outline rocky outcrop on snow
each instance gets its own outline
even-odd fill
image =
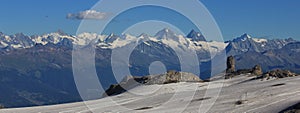
[[[183,72],[172,71],[168,71],[166,74],[154,75],[145,76],[148,78],[146,82],[144,84],[148,85],[159,84],[177,83],[180,82],[199,82],[202,80],[199,77],[191,73]]]
[[[251,69],[242,69],[235,71],[235,60],[233,56],[229,56],[227,59],[227,65],[226,74],[225,78],[228,79],[233,77],[236,76],[243,74],[247,74],[259,76],[263,74],[263,73],[262,69],[260,65],[256,65]]]
[[[281,78],[292,77],[297,76],[299,75],[288,70],[284,70],[278,69],[277,70],[273,70],[265,73],[261,76],[259,78],[265,79],[264,78],[267,80],[271,79],[272,78]]]
[[[165,84],[183,82],[201,82],[202,80],[197,76],[191,73],[183,72],[172,71],[168,71],[168,72],[164,74],[155,75],[141,76],[143,77],[135,76],[128,76],[126,77],[118,84],[111,85],[110,88],[108,88],[103,96],[110,96],[120,94],[130,89],[140,85],[148,85],[161,84]]]
[[[256,75],[259,76],[257,75],[262,75],[263,73],[262,69],[260,65],[256,65],[252,70],[252,74]]]
[[[235,60],[233,56],[229,56],[227,59],[227,66],[226,73],[231,73],[235,72]]]

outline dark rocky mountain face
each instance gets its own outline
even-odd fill
[[[1,81],[0,90],[1,90],[0,97],[0,103],[7,107],[21,107],[37,105],[55,104],[62,103],[78,101],[80,100],[72,77],[71,60],[71,52],[69,48],[62,47],[58,47],[50,45],[44,46],[36,45],[36,47],[24,50],[16,50],[8,52],[0,55],[0,83]]]
[[[176,70],[180,71],[180,63],[179,59],[174,50],[170,47],[161,43],[150,41],[145,42],[149,44],[149,45],[142,43],[135,48],[130,57],[129,62],[132,67],[130,70],[131,72],[131,74],[141,76],[145,75],[149,75],[149,67],[153,62],[158,61],[162,62],[165,66],[167,71],[168,70]]]
[[[228,45],[226,48],[226,54],[227,52],[228,56],[233,55],[238,55],[243,54],[247,52],[263,52],[269,50],[274,50],[279,49],[290,43],[294,42],[298,42],[297,41],[290,38],[288,39],[271,39],[273,40],[260,39],[250,38],[252,37],[247,34],[245,34],[231,41],[228,41],[229,44]]]
[[[0,54],[0,92],[0,103],[7,108],[14,107],[24,107],[40,105],[56,104],[72,102],[81,101],[81,98],[77,90],[75,82],[73,77],[72,62],[72,49],[65,45],[60,45],[48,44],[46,45],[37,45],[33,48],[18,50],[11,51]],[[114,77],[111,69],[110,62],[110,58],[111,50],[101,49],[96,49],[96,66],[98,73],[104,76],[99,76],[102,84],[107,88],[110,84],[115,83]]]
[[[264,52],[258,52],[250,51],[243,54],[237,55],[234,57],[237,59],[236,62],[237,68],[240,69],[248,68],[257,64],[261,65],[264,72],[275,69],[286,69],[290,70],[294,72],[300,73],[299,66],[300,68],[300,60],[298,56],[300,55],[300,50],[299,52],[300,43],[298,42],[294,42],[296,43],[290,43],[280,49],[268,50]]]
[[[194,30],[192,30],[187,36],[187,38],[190,38],[194,41],[206,41],[205,37],[199,32],[197,32]]]

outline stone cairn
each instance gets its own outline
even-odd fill
[[[263,74],[263,72],[261,66],[259,65],[254,66],[252,69],[242,69],[235,71],[235,60],[233,56],[229,56],[227,59],[227,66],[225,78],[226,79],[233,78],[231,77],[237,76],[243,74],[247,74],[259,76]]]
[[[229,56],[227,59],[227,66],[226,73],[234,73],[235,71],[235,61],[233,56]]]

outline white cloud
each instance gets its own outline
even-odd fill
[[[106,19],[108,16],[108,14],[104,12],[99,12],[95,10],[85,10],[87,11],[82,11],[78,13],[70,13],[67,15],[67,19],[81,20],[86,19],[101,20]]]

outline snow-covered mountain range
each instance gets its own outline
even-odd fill
[[[174,65],[173,63],[178,61],[177,55],[175,51],[178,50],[183,51],[192,50],[196,52],[199,61],[204,65],[202,71],[211,66],[205,64],[210,64],[210,60],[217,55],[226,52],[227,56],[231,55],[245,59],[251,59],[251,56],[244,56],[248,53],[251,53],[259,55],[262,58],[266,57],[263,61],[273,62],[269,59],[279,59],[280,62],[284,64],[288,64],[292,65],[291,62],[286,63],[286,60],[277,58],[270,58],[271,56],[267,56],[263,52],[273,51],[275,53],[287,45],[294,43],[298,41],[291,38],[285,39],[272,39],[254,38],[247,34],[244,34],[232,40],[224,42],[210,41],[203,35],[199,32],[192,30],[187,36],[179,35],[175,33],[169,29],[163,29],[153,36],[148,35],[144,33],[138,36],[133,36],[128,34],[118,35],[113,34],[107,35],[101,35],[94,33],[86,33],[78,34],[77,36],[69,35],[59,30],[59,31],[52,33],[41,35],[28,36],[21,33],[13,35],[6,35],[0,32],[0,53],[5,53],[9,52],[13,50],[20,50],[38,47],[41,46],[47,47],[49,45],[59,47],[64,47],[69,48],[71,51],[74,45],[84,46],[91,45],[97,49],[108,50],[112,50],[129,46],[131,44],[140,44],[136,46],[135,50],[140,52],[133,52],[132,56],[136,59],[143,58],[140,56],[147,57],[151,57],[149,62],[161,59],[161,57],[170,58],[174,60],[165,62],[172,62],[169,66]],[[273,64],[275,65],[270,67],[264,66],[263,67],[264,70],[272,69],[279,64]],[[240,67],[244,68],[253,67],[247,63]],[[149,64],[141,64],[137,61],[133,63],[147,66]],[[100,53],[103,54],[110,55],[110,51],[105,53]],[[279,57],[280,55],[275,56]]]
[[[160,31],[154,36],[150,36],[146,34],[142,34],[139,36],[133,36],[128,34],[124,34],[120,36],[112,34],[108,35],[99,35],[95,33],[83,33],[76,36],[66,34],[60,31],[48,34],[41,35],[27,36],[21,33],[13,35],[6,35],[0,32],[0,47],[2,50],[9,51],[15,49],[22,49],[29,48],[33,47],[38,44],[44,45],[49,44],[58,44],[66,46],[72,47],[72,45],[84,45],[93,44],[101,48],[109,49],[113,49],[125,46],[130,43],[134,43],[138,41],[142,41],[144,40],[156,42],[162,42],[162,43],[172,47],[176,47],[183,46],[189,49],[200,50],[210,50],[216,52],[223,50],[227,44],[222,42],[210,41],[211,42],[205,41],[205,37],[198,32],[192,31],[187,36],[179,35],[175,34],[175,33],[168,29],[164,29]],[[149,45],[147,42],[143,43]]]
[[[145,40],[155,42],[160,42],[171,47],[183,47],[194,50],[199,51],[210,51],[214,53],[222,51],[226,48],[227,54],[231,55],[235,55],[250,51],[262,52],[268,50],[275,49],[279,49],[288,44],[288,43],[297,42],[291,38],[287,39],[271,39],[253,38],[249,35],[245,34],[230,41],[223,42],[209,41],[200,33],[193,30],[186,36],[176,34],[168,29],[163,29],[154,36],[150,36],[146,34],[142,34],[139,36],[133,36],[128,34],[124,34],[120,36],[114,34],[106,35],[101,35],[94,33],[83,33],[76,36],[66,34],[60,30],[56,32],[42,35],[38,35],[28,36],[21,33],[18,33],[14,35],[6,35],[0,31],[0,50],[9,51],[15,49],[20,49],[31,48],[38,44],[43,45],[52,44],[57,45],[61,45],[71,47],[74,45],[79,45],[83,46],[86,45],[93,44],[100,48],[107,49],[113,49],[125,46],[131,43],[135,43],[139,41],[143,41]],[[149,45],[149,42],[143,42],[144,44]]]
[[[95,58],[95,63],[98,75],[104,88],[105,89],[116,82],[113,71],[111,68],[111,58],[112,50],[122,48],[133,43],[140,43],[131,54],[129,64],[131,74],[138,76],[149,75],[149,66],[156,61],[161,61],[165,66],[167,70],[174,70],[181,71],[181,63],[174,49],[179,49],[184,51],[189,50],[193,50],[196,52],[200,66],[198,66],[201,72],[197,75],[204,79],[212,76],[210,69],[218,67],[212,67],[211,58],[219,53],[227,52],[227,55],[232,55],[236,57],[236,69],[246,69],[251,68],[257,64],[261,65],[262,69],[266,71],[274,69],[287,69],[295,72],[299,72],[300,62],[300,42],[292,39],[268,39],[254,38],[246,34],[230,41],[223,42],[211,41],[207,40],[200,32],[192,31],[186,36],[178,35],[168,29],[163,29],[153,36],[142,34],[138,36],[133,36],[128,34],[120,35],[111,34],[109,35],[99,35],[95,33],[83,33],[76,36],[66,34],[60,31],[43,35],[28,36],[21,33],[13,35],[6,35],[0,32],[0,85],[0,91],[5,91],[0,93],[0,97],[7,97],[4,99],[0,100],[0,104],[9,107],[18,107],[50,104],[70,102],[78,101],[80,99],[74,82],[72,70],[72,47],[75,45],[83,46],[92,44],[96,51]],[[221,68],[217,71],[224,71]],[[10,100],[19,100],[17,102]],[[118,63],[125,63],[121,61]]]

